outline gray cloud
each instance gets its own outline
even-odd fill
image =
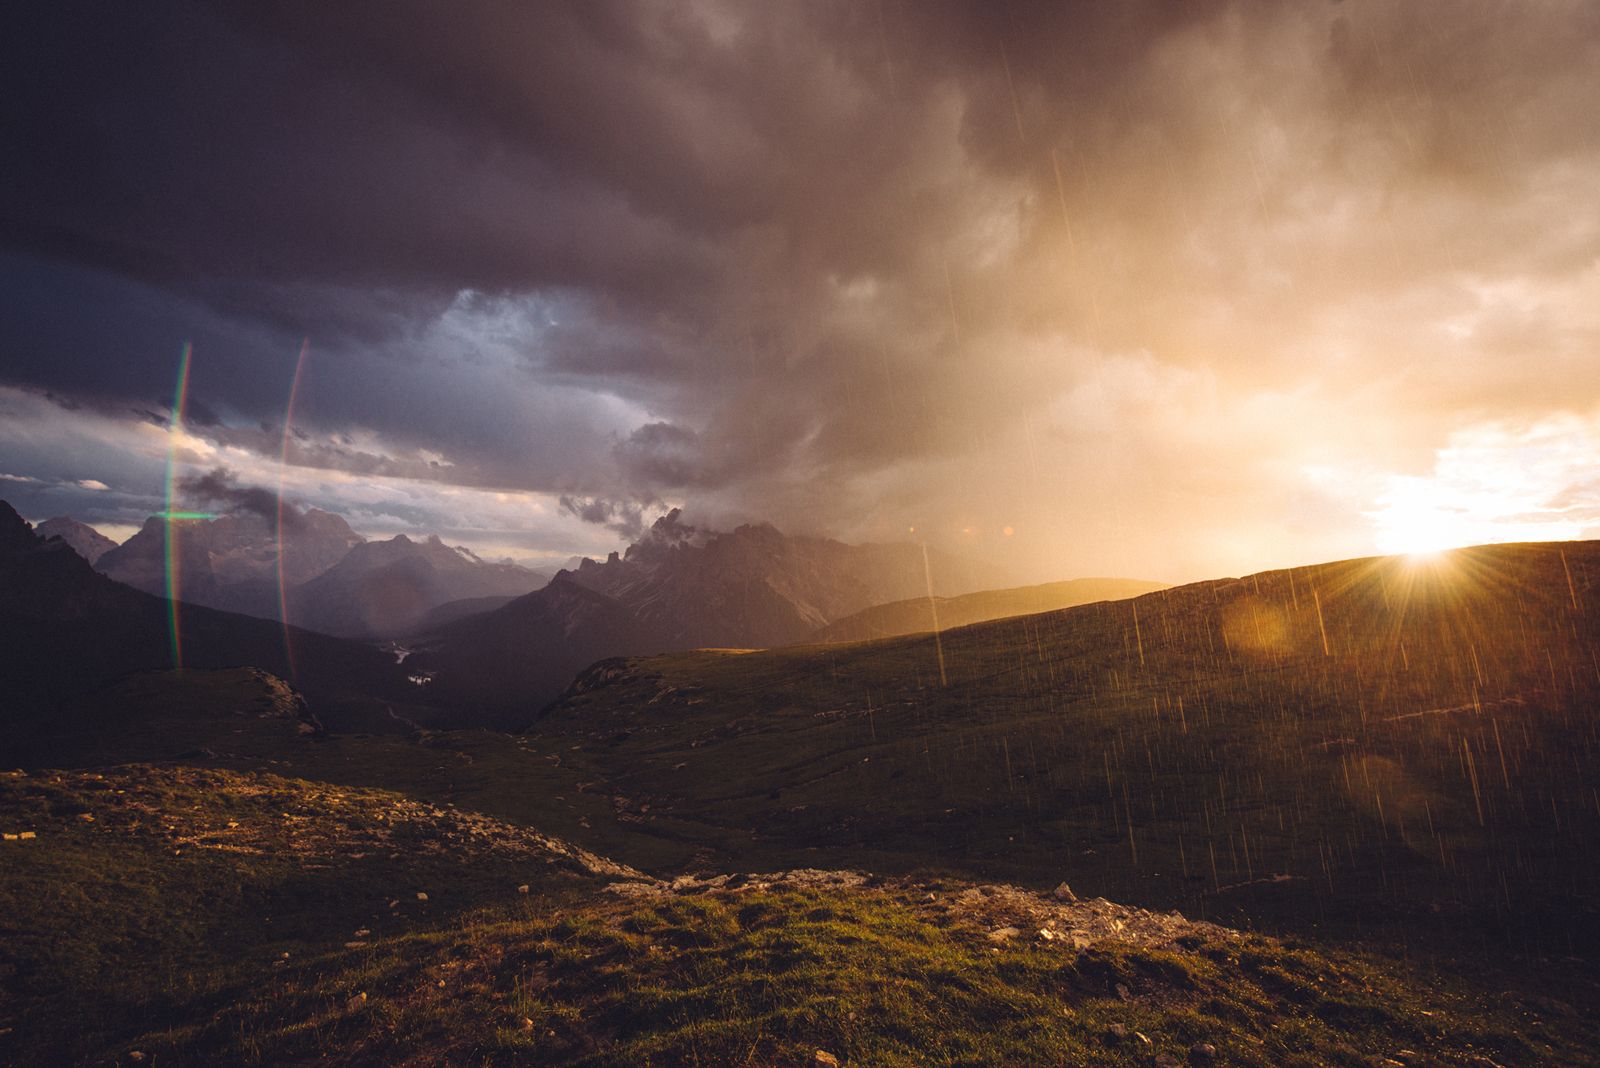
[[[297,528],[303,521],[303,512],[300,506],[265,488],[238,484],[236,473],[222,467],[217,467],[202,474],[182,479],[178,485],[183,492],[204,503],[223,507],[226,511],[254,515],[273,523],[281,520],[286,528]]]
[[[587,523],[599,525],[613,531],[627,542],[634,542],[645,532],[644,506],[636,503],[604,500],[600,498],[563,495],[559,499],[559,505],[563,510]]]
[[[1453,431],[1492,418],[1539,419],[1600,404],[1585,375],[1600,333],[1594,314],[1600,211],[1589,192],[1600,163],[1599,11],[1583,2],[1522,8],[1474,2],[1266,6],[1217,3],[747,5],[640,1],[585,4],[33,6],[12,13],[0,44],[0,137],[15,165],[0,173],[0,278],[18,309],[0,321],[1,378],[50,390],[67,403],[164,413],[181,341],[195,342],[192,429],[216,444],[276,456],[299,341],[311,338],[290,462],[368,477],[552,494],[568,513],[627,536],[641,519],[612,502],[691,501],[695,514],[868,536],[1017,528],[995,551],[1024,552],[1039,570],[1115,562],[1152,572],[1179,526],[1194,568],[1217,568],[1279,531],[1305,528],[1290,557],[1364,549],[1360,507],[1328,497],[1307,470],[1424,471]]]

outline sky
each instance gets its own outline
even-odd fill
[[[31,519],[67,513],[122,536],[163,505],[168,459],[191,482],[208,473],[343,513],[363,534],[424,533],[535,564],[619,548],[672,505],[703,527],[755,521],[851,541],[916,540],[989,558],[1034,582],[1107,573],[1176,582],[1344,557],[1477,542],[1600,537],[1600,4],[1583,2],[1063,3],[879,0],[779,3],[60,3],[8,6],[0,44],[0,492]],[[183,344],[194,354],[182,430],[171,428]]]

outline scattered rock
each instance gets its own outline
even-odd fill
[[[87,822],[95,822],[95,816],[91,813],[85,812],[79,814],[77,818],[82,821]]]
[[[1113,1022],[1107,1026],[1107,1037],[1114,1042],[1119,1042],[1128,1037],[1129,1031],[1126,1025],[1120,1022]]]
[[[989,941],[997,943],[1002,943],[1022,934],[1019,928],[1009,926],[994,929],[987,936]]]
[[[1216,1047],[1209,1043],[1199,1042],[1191,1046],[1188,1055],[1189,1064],[1199,1066],[1213,1066],[1216,1062]]]
[[[416,900],[420,902],[426,902],[430,899],[426,892],[416,892]]]
[[[516,888],[518,893],[525,895],[530,892],[530,888],[529,884],[522,884]]]
[[[1124,984],[1118,982],[1115,986],[1115,992],[1119,999],[1126,1002],[1132,1000],[1131,990]]]
[[[1069,903],[1077,902],[1079,900],[1068,884],[1064,881],[1057,885],[1051,895],[1058,901]]]
[[[359,938],[363,938],[370,935],[370,929],[362,928],[355,931],[353,937]]]
[[[1154,1065],[1158,1068],[1181,1068],[1181,1063],[1176,1056],[1169,1053],[1161,1053],[1156,1056],[1154,1060]]]
[[[840,1062],[836,1056],[829,1052],[818,1048],[815,1052],[811,1063],[818,1068],[838,1068]]]
[[[1038,932],[1038,936],[1045,941],[1054,941],[1058,936],[1054,931],[1048,928],[1041,928]]]
[[[346,1006],[347,1010],[353,1012],[358,1010],[364,1006],[368,999],[366,992],[364,991],[353,996],[347,1000]]]
[[[344,942],[344,948],[350,949],[363,948],[368,944],[363,941],[356,940]]]

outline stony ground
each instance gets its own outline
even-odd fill
[[[0,1064],[235,1064],[994,1065],[998,1064],[1495,1066],[1593,1063],[1598,1033],[1583,1011],[1594,991],[1574,984],[1567,999],[1447,978],[1411,963],[1250,934],[1164,912],[993,883],[812,869],[656,879],[523,825],[386,791],[194,767],[138,765],[89,771],[4,774],[0,787]]]

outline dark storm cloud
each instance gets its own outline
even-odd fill
[[[235,473],[219,466],[203,474],[179,480],[179,489],[204,503],[221,507],[230,512],[253,515],[271,522],[282,521],[286,527],[297,527],[303,521],[303,514],[299,506],[288,500],[281,500],[278,494],[265,488],[239,484]]]
[[[646,528],[644,508],[638,504],[591,497],[575,497],[563,494],[559,499],[559,505],[563,510],[587,523],[599,525],[611,530],[630,543],[637,540]]]
[[[1086,530],[1110,498],[1140,528],[1179,514],[1226,529],[1245,510],[1284,523],[1273,501],[1308,499],[1303,469],[1423,470],[1452,429],[1497,412],[1533,421],[1566,404],[1600,334],[1587,306],[1600,222],[1585,198],[1600,147],[1594,5],[1118,3],[723,4],[622,1],[574,4],[54,4],[15,7],[0,38],[1,278],[14,306],[0,321],[1,378],[162,417],[182,340],[196,345],[190,421],[215,444],[275,456],[298,345],[311,338],[290,462],[366,476],[560,495],[566,513],[631,531],[636,508],[669,496],[721,514],[884,536],[933,516],[952,527],[1009,525],[1017,512],[1059,531]],[[1531,355],[1552,373],[1522,373]]]

